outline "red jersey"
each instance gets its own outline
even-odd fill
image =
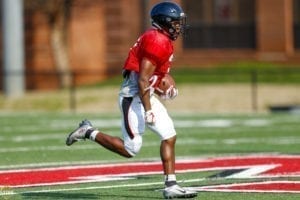
[[[141,35],[133,47],[131,48],[123,69],[134,71],[138,73],[140,69],[140,64],[143,58],[149,59],[156,68],[154,74],[162,76],[164,74],[168,73],[170,69],[171,63],[173,56],[173,49],[174,51],[172,40],[168,39],[170,38],[158,30],[153,28]]]

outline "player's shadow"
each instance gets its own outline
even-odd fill
[[[50,193],[45,192],[43,193],[24,193],[20,196],[22,196],[22,199],[28,199],[32,200],[37,199],[74,199],[74,200],[79,199],[99,199],[99,194],[79,193],[72,193],[54,192],[48,192]]]
[[[74,200],[79,199],[91,199],[89,200],[96,199],[100,199],[106,197],[106,198],[109,197],[113,199],[138,199],[138,200],[143,199],[146,197],[138,194],[134,195],[123,195],[105,194],[101,195],[101,193],[99,194],[78,193],[71,193],[53,192],[49,193],[45,192],[46,193],[26,193],[21,195],[22,199],[34,200],[37,199],[62,199],[70,199]],[[147,199],[157,199],[157,197],[147,197]]]

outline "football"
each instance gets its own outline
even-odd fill
[[[167,91],[171,88],[176,88],[176,86],[175,82],[173,78],[170,74],[165,74],[165,75],[161,80],[157,86],[155,88],[155,93],[159,95],[166,95]]]

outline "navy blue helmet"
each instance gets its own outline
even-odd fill
[[[157,4],[152,8],[150,13],[152,25],[157,28],[161,30],[169,36],[171,40],[176,40],[180,34],[184,33],[184,31],[186,27],[186,16],[181,7],[175,3],[171,2],[163,2]]]

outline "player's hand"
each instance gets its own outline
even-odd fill
[[[170,87],[168,91],[167,90],[167,94],[169,98],[169,99],[173,100],[174,98],[178,96],[178,89],[174,87]]]
[[[162,96],[163,99],[168,100],[172,100],[176,97],[178,96],[178,89],[172,86],[166,91],[166,94]]]
[[[153,125],[155,122],[155,116],[152,110],[149,110],[145,112],[145,122],[150,125]]]

